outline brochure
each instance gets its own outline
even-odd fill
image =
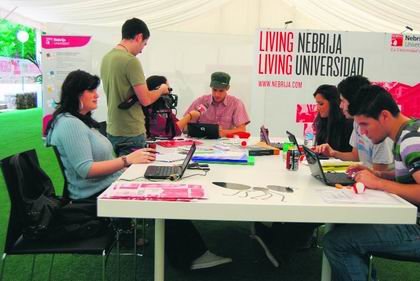
[[[175,201],[189,201],[193,199],[205,199],[205,192],[201,185],[193,184],[160,183],[152,183],[116,182],[100,196],[101,199],[116,199],[139,200],[152,200]]]

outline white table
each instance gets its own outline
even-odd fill
[[[343,223],[410,224],[416,223],[417,208],[404,200],[399,199],[400,203],[387,205],[373,204],[347,204],[325,203],[319,192],[333,188],[325,185],[311,176],[308,167],[301,165],[298,171],[287,171],[281,156],[258,156],[256,160],[255,166],[237,165],[210,164],[211,169],[206,177],[196,176],[183,179],[181,183],[190,183],[201,184],[205,189],[208,199],[194,202],[175,202],[107,199],[98,199],[98,215],[108,217],[147,218],[155,219],[155,281],[164,281],[164,219],[173,219],[244,221],[293,222]],[[294,193],[285,193],[284,202],[281,196],[275,195],[265,200],[254,198],[255,195],[261,195],[261,192],[251,192],[244,198],[245,194],[231,196],[237,191],[220,188],[212,184],[213,181],[235,182],[257,187],[261,187],[271,184],[294,187]],[[142,176],[147,165],[133,165],[122,174],[122,179],[134,179]],[[330,280],[330,271],[328,263],[324,256],[322,272],[322,280]],[[202,172],[195,170],[187,170],[184,176]],[[163,152],[169,149],[157,148]]]

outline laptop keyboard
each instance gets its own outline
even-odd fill
[[[150,174],[157,177],[162,177],[177,173],[178,171],[177,167],[165,166],[149,166],[148,169],[148,174]]]
[[[329,182],[333,183],[350,184],[354,183],[355,182],[344,173],[326,173],[326,176]]]

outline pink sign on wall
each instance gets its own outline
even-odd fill
[[[80,47],[84,46],[88,44],[91,38],[91,36],[51,36],[45,35],[41,37],[42,41],[42,48],[47,49],[67,48],[72,47]]]
[[[374,84],[381,86],[387,90],[393,96],[396,101],[400,106],[401,111],[404,115],[415,118],[420,118],[420,98],[419,100],[420,94],[420,82],[413,86],[397,82],[374,82]]]
[[[420,99],[418,98],[420,95],[420,83],[413,86],[398,82],[394,81],[395,82],[372,82],[373,84],[378,85],[382,87],[388,91],[393,97],[397,103],[400,107],[402,113],[407,116],[414,118],[420,118]],[[309,128],[311,123],[316,119],[317,113],[316,104],[296,104],[296,123],[304,123],[304,133]]]

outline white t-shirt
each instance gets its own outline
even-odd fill
[[[394,159],[392,152],[393,142],[390,138],[386,138],[383,142],[375,145],[367,136],[361,134],[359,128],[358,124],[354,121],[353,131],[349,142],[352,147],[358,149],[359,160],[366,166],[371,168],[373,164],[392,164]]]

